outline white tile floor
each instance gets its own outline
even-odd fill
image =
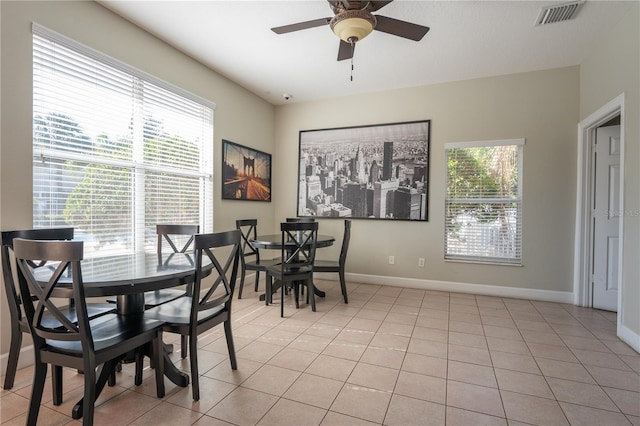
[[[234,301],[233,314],[238,371],[231,371],[222,330],[216,330],[200,338],[201,401],[193,402],[190,388],[177,388],[167,380],[167,397],[156,399],[154,377],[147,368],[143,385],[134,387],[132,365],[126,365],[113,388],[106,388],[96,405],[96,425],[251,425],[347,425],[374,424],[397,425],[565,425],[640,425],[640,355],[615,337],[615,314],[563,304],[348,283],[350,304],[344,305],[336,281],[317,281],[317,285],[327,291],[326,299],[317,299],[318,311],[314,313],[303,303],[298,311],[287,299],[284,319],[280,318],[278,306],[265,306],[247,284],[244,300]],[[38,424],[59,425],[71,423],[70,407],[82,395],[82,378],[71,370],[65,370],[63,405],[56,407],[51,404],[50,384],[46,387]],[[32,368],[20,369],[13,390],[0,392],[0,419],[3,425],[24,425],[31,384]],[[188,371],[188,362],[179,359],[179,339],[167,333],[165,339],[177,345],[173,357],[181,369]]]

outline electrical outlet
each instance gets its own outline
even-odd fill
[[[425,265],[425,258],[419,258],[418,261],[418,266],[420,267],[424,267]]]
[[[389,263],[390,265],[394,265],[395,261],[394,256],[389,256]]]

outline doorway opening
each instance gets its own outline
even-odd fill
[[[595,275],[605,270],[606,287],[618,290],[614,306],[608,309],[617,311],[617,325],[619,331],[621,326],[622,274],[623,242],[622,238],[623,220],[623,203],[624,149],[624,131],[619,131],[619,138],[608,145],[604,152],[615,151],[619,164],[612,167],[613,173],[602,173],[598,177],[596,157],[603,159],[603,153],[596,152],[596,143],[600,129],[618,124],[620,129],[624,129],[624,94],[621,94],[580,122],[578,126],[578,170],[576,214],[576,226],[574,252],[574,304],[587,307],[594,307],[594,286]],[[603,236],[605,249],[599,248],[596,239],[596,234],[604,226],[602,220],[603,215],[616,220],[608,225],[617,228],[615,235]],[[596,185],[603,174],[607,175],[603,186],[601,181],[600,190]],[[605,207],[598,211],[595,202],[604,200]],[[604,194],[602,187],[611,190],[611,194]],[[601,307],[597,301],[595,307]]]

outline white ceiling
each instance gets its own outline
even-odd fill
[[[591,46],[624,16],[632,3],[627,1],[586,1],[573,20],[542,26],[534,25],[542,7],[565,3],[567,1],[419,1],[397,0],[379,10],[378,14],[427,26],[431,29],[419,43],[376,31],[356,45],[354,60],[354,80],[350,81],[350,62],[336,60],[339,40],[331,31],[328,25],[281,35],[274,34],[269,28],[333,15],[328,3],[321,0],[261,1],[129,1],[98,0],[101,4],[273,104],[309,101],[348,95],[535,70],[577,65],[585,58]],[[282,97],[286,92],[294,97],[287,101]]]

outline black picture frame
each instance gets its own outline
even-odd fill
[[[299,147],[297,217],[370,219],[387,220],[428,221],[429,169],[429,156],[431,120],[406,122],[299,131]]]
[[[233,200],[254,201],[271,202],[271,154],[245,146],[223,139],[222,144],[222,199]]]

